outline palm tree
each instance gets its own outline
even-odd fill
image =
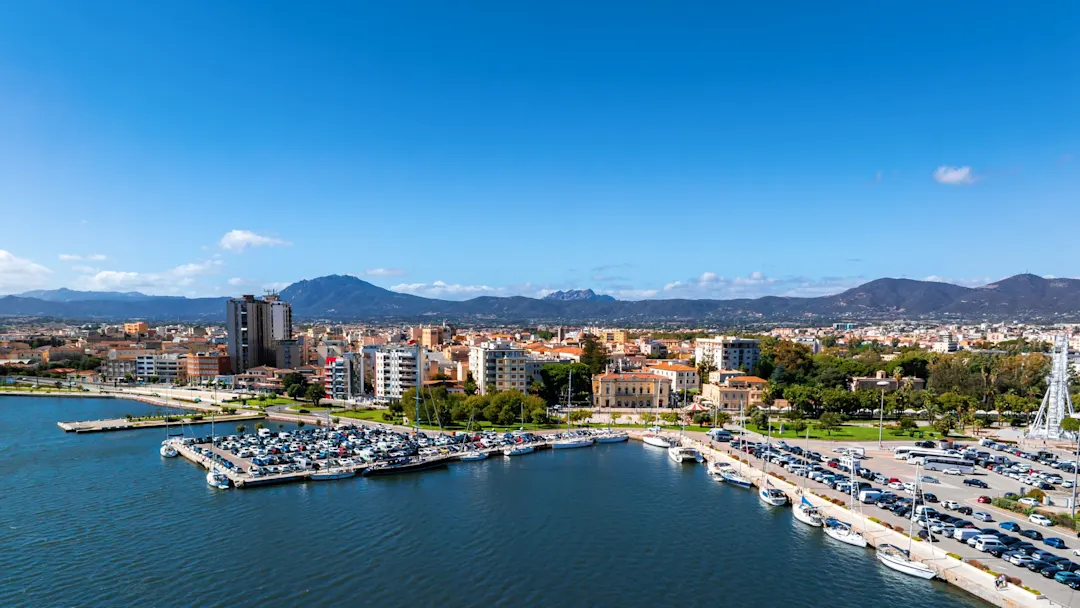
[[[242,424],[240,424],[236,426],[236,430],[238,435],[242,435],[246,430],[246,426]]]
[[[717,412],[714,423],[715,427],[723,428],[727,424],[730,422],[731,416],[726,412]]]

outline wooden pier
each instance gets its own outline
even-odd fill
[[[65,422],[57,422],[58,426],[66,432],[89,433],[166,427],[165,419],[138,420],[130,420],[122,418],[100,420]],[[217,416],[212,420],[208,418],[193,421],[182,415],[174,416],[182,420],[168,422],[172,426],[209,424],[213,422],[224,423],[264,419],[266,415],[259,413],[246,413],[244,414],[228,414]]]

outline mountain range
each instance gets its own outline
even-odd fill
[[[1047,279],[1036,275],[1022,274],[974,288],[939,282],[889,278],[878,279],[834,295],[806,298],[769,296],[753,299],[710,300],[686,299],[622,301],[587,290],[557,292],[542,299],[523,297],[479,297],[464,301],[447,301],[393,292],[351,276],[332,275],[296,282],[279,292],[282,299],[292,303],[294,317],[304,319],[377,321],[444,320],[482,324],[540,322],[646,324],[656,323],[707,324],[760,324],[777,322],[811,324],[845,320],[924,319],[963,321],[1000,320],[1060,322],[1080,320],[1080,279]],[[223,322],[226,298],[194,298],[150,296],[136,292],[83,292],[60,289],[35,291],[0,298],[0,316],[47,317],[83,320],[114,320],[133,319]]]

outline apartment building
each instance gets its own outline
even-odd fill
[[[697,390],[700,384],[698,370],[692,366],[676,363],[663,363],[649,367],[649,372],[662,376],[670,380],[672,389],[676,395],[680,394],[684,391]]]
[[[142,321],[138,322],[132,322],[124,323],[123,328],[123,332],[126,334],[138,335],[142,334],[146,334],[150,331],[147,323]]]
[[[528,374],[525,350],[512,346],[509,342],[497,341],[489,341],[470,348],[469,359],[469,368],[481,394],[487,394],[492,388],[496,391],[515,390],[525,392],[528,384]]]
[[[703,404],[710,408],[714,406],[722,410],[732,413],[749,407],[752,403],[749,389],[719,385],[710,383],[703,386],[702,391]]]
[[[400,400],[404,391],[417,386],[418,376],[418,348],[387,346],[378,348],[375,352],[375,375],[374,390],[376,399],[395,401]]]
[[[205,384],[214,381],[220,376],[229,374],[230,370],[229,356],[215,352],[200,352],[189,354],[186,361],[188,383]]]
[[[251,295],[245,295],[240,298],[232,299],[227,302],[226,328],[228,336],[228,353],[233,373],[242,373],[253,367],[277,363],[276,341],[292,340],[291,306],[273,294],[260,300]]]
[[[364,369],[362,353],[349,352],[341,356],[327,357],[324,367],[324,384],[327,398],[331,399],[346,400],[353,399],[363,396],[364,390]]]
[[[627,332],[624,330],[598,330],[596,336],[598,340],[605,343],[618,344],[625,344],[627,340]]]
[[[719,369],[742,369],[748,371],[754,370],[760,360],[760,341],[755,339],[748,339],[726,336],[717,336],[713,338],[700,338],[695,341],[695,358],[698,362],[709,360]]]
[[[606,373],[593,376],[593,387],[594,407],[611,408],[646,408],[667,406],[671,395],[671,380],[665,376],[649,373]]]
[[[134,376],[141,381],[147,381],[151,378],[156,377],[162,382],[174,382],[185,379],[187,375],[186,356],[177,354],[144,354],[136,357]]]

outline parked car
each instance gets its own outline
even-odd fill
[[[963,475],[963,472],[958,468],[945,468],[942,472],[947,475],[951,475],[956,476]]]
[[[939,502],[939,501],[935,494],[931,493],[923,493],[922,497],[925,502],[931,503],[935,503]]]
[[[1019,504],[1027,506],[1035,506],[1039,503],[1035,498],[1025,497],[1018,500]]]
[[[1036,513],[1029,516],[1029,521],[1038,525],[1049,527],[1054,525],[1050,519],[1043,515]]]
[[[959,507],[959,502],[948,500],[950,501],[945,501],[941,503],[943,508],[949,510],[953,510]]]
[[[970,506],[962,505],[956,509],[957,512],[969,516],[973,514],[973,510]]]
[[[1014,522],[1008,521],[999,523],[1000,528],[1014,532],[1021,532],[1021,527]]]
[[[1038,531],[1033,529],[1027,529],[1019,532],[1020,535],[1029,538],[1033,540],[1042,540],[1043,538],[1042,534]]]
[[[993,521],[993,517],[989,513],[983,512],[975,512],[971,517],[976,520],[985,522],[989,522]]]
[[[1076,574],[1077,573],[1062,570],[1056,573],[1053,578],[1058,582],[1069,586],[1074,589],[1080,588],[1080,575]]]
[[[1061,538],[1055,537],[1050,537],[1043,540],[1044,544],[1055,548],[1062,549],[1067,549],[1065,542]]]
[[[964,485],[982,488],[989,488],[988,484],[982,480],[978,479],[969,478],[964,480],[963,483]]]
[[[980,496],[977,498],[977,502],[981,504],[989,504],[993,501],[992,500],[989,496]]]

